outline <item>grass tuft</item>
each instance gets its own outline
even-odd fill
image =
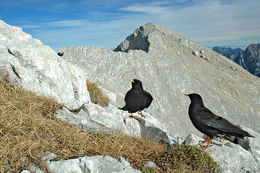
[[[103,107],[107,107],[109,103],[109,98],[103,94],[102,90],[98,87],[96,83],[90,82],[88,79],[87,81],[87,86],[90,96],[91,102],[95,104],[97,104]]]
[[[196,146],[185,145],[182,145],[175,147],[172,149],[170,154],[171,156],[172,165],[174,170],[185,171],[193,171],[203,173],[214,173],[218,172],[218,167],[216,163],[209,155],[206,151]]]

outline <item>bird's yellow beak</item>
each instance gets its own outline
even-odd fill
[[[189,94],[185,93],[185,96],[189,96]]]
[[[134,83],[134,80],[129,80],[133,83]]]

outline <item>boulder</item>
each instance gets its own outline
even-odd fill
[[[256,172],[260,170],[259,164],[259,160],[256,159],[254,155],[250,150],[248,151],[243,148],[239,145],[230,142],[226,140],[212,140],[212,146],[208,147],[205,151],[217,162],[219,169],[221,173],[232,173],[234,172],[239,173],[252,172]],[[193,134],[189,134],[186,138],[184,142],[184,144],[189,145],[196,145],[200,146],[203,144],[199,141],[203,140],[203,139]],[[255,141],[249,144],[252,146],[258,145]],[[258,136],[256,140],[259,140]]]
[[[69,173],[73,172],[82,173],[112,173],[110,172],[117,173],[140,173],[142,172],[138,170],[131,167],[129,163],[123,158],[121,157],[117,160],[109,156],[95,156],[89,157],[85,156],[87,157],[82,157],[74,159],[58,161],[50,161],[47,165],[48,170],[52,173]]]
[[[78,113],[74,113],[63,107],[63,108],[57,111],[56,117],[60,119],[65,122],[76,125],[83,130],[88,131],[103,131],[108,133],[112,133],[117,131],[131,136],[140,137],[148,137],[160,140],[170,145],[179,145],[179,141],[182,141],[182,138],[177,134],[173,134],[166,128],[165,124],[161,122],[152,115],[144,111],[144,116],[146,117],[142,117],[136,113],[133,114],[138,118],[134,119],[128,116],[131,114],[122,111],[115,107],[110,105],[110,106],[105,108],[95,104],[89,103],[82,108]]]
[[[90,101],[89,94],[86,85],[86,78],[81,69],[67,62],[59,56],[49,47],[42,44],[39,40],[32,38],[32,36],[23,32],[21,28],[10,26],[0,19],[0,72],[1,78],[6,78],[11,83],[23,87],[24,89],[32,91],[39,95],[51,97],[57,100],[58,102],[63,103],[69,107],[75,108],[85,103]]]
[[[248,149],[252,154],[252,155],[256,161],[256,162],[258,166],[259,171],[260,169],[260,134],[256,132],[251,129],[244,126],[242,126],[243,130],[246,130],[247,131],[255,137],[253,138],[248,138],[249,142],[249,149]]]
[[[44,158],[41,159],[45,161],[46,169],[51,173],[70,173],[74,172],[79,173],[112,173],[110,172],[117,173],[140,173],[142,172],[138,170],[131,167],[129,162],[126,161],[123,157],[119,157],[118,159],[113,158],[109,156],[92,156],[88,157],[88,156],[65,160],[59,161],[50,161],[50,159],[52,159],[56,157],[55,153],[50,153]],[[45,172],[43,171],[38,167],[34,165],[33,165],[31,166],[30,166],[29,170],[23,170],[22,173],[28,173],[33,172],[37,173],[41,173]]]

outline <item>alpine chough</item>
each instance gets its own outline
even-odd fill
[[[126,105],[123,107],[118,109],[120,109],[126,111],[128,111],[131,115],[132,118],[136,118],[135,117],[132,113],[134,113],[138,111],[141,115],[142,117],[143,115],[143,113],[141,111],[149,107],[153,99],[153,98],[150,93],[149,93],[143,89],[141,81],[137,79],[133,79],[132,81],[131,79],[132,84],[132,88],[126,93],[125,98]]]
[[[208,144],[204,147],[206,148],[209,147],[213,137],[220,135],[234,136],[237,137],[242,138],[247,136],[249,137],[253,137],[252,135],[238,127],[230,123],[230,122],[223,118],[213,113],[208,109],[204,106],[202,98],[199,94],[194,93],[192,94],[185,94],[185,95],[190,97],[191,103],[189,107],[189,116],[194,126],[201,132],[207,135],[207,137],[203,143],[207,142]],[[209,141],[207,141],[208,139],[210,137]]]

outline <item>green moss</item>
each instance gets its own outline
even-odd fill
[[[171,150],[170,156],[171,155],[172,168],[173,170],[184,171],[194,171],[204,173],[219,173],[217,164],[209,155],[209,154],[202,149],[196,146],[182,145],[175,147]]]

